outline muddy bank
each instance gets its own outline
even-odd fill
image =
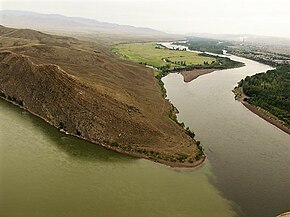
[[[214,71],[215,71],[217,70],[212,68],[210,69],[197,69],[190,71],[185,71],[180,73],[183,77],[184,78],[184,82],[189,82],[193,80],[202,75],[210,73]]]

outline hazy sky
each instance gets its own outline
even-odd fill
[[[235,34],[242,33],[279,36],[290,38],[290,0],[160,0],[156,1],[152,0],[74,0],[1,0],[1,9],[25,10],[43,13],[51,13],[91,18],[102,21],[138,26],[149,27],[164,31],[171,33],[189,33],[193,32],[208,33],[228,33]]]

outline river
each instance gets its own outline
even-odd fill
[[[194,130],[198,140],[201,140],[204,146],[208,161],[211,163],[213,172],[216,177],[215,184],[225,197],[238,204],[241,216],[260,217],[274,216],[281,212],[286,211],[290,209],[290,136],[251,112],[239,102],[234,100],[234,96],[231,91],[243,77],[251,75],[271,69],[271,67],[247,59],[234,56],[229,56],[231,59],[245,63],[245,67],[218,71],[200,77],[189,83],[184,83],[182,77],[178,74],[170,74],[163,79],[168,97],[171,101],[179,110],[178,119]]]
[[[0,216],[10,217],[25,216],[33,217],[52,216],[84,217],[88,216],[133,217],[173,217],[227,217],[238,216],[261,217],[274,216],[290,208],[289,192],[290,168],[290,141],[288,135],[252,113],[235,100],[231,91],[238,81],[247,75],[267,70],[268,66],[238,57],[231,57],[246,63],[246,67],[215,72],[200,77],[189,83],[184,83],[180,74],[171,74],[163,78],[168,97],[180,111],[178,118],[192,128],[202,143],[208,157],[206,162],[202,166],[192,170],[174,169],[142,159],[138,159],[110,151],[85,141],[63,134],[40,119],[1,99],[0,105]]]

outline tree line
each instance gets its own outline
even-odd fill
[[[290,128],[290,64],[285,66],[281,66],[274,70],[270,70],[265,73],[260,73],[252,76],[248,76],[244,79],[239,82],[239,87],[243,87],[242,88],[244,92],[250,98],[246,100],[251,104],[258,106],[268,111],[286,123]]]

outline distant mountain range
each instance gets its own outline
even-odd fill
[[[43,14],[32,12],[22,11],[6,10],[2,10],[0,13],[0,22],[3,26],[7,26],[15,28],[27,28],[56,33],[61,32],[66,32],[89,33],[113,35],[123,35],[145,37],[172,37],[172,35],[154,29],[141,27],[136,27],[128,25],[122,25],[111,23],[97,21],[97,20],[78,17],[69,17],[61,15],[55,14]]]
[[[161,40],[181,40],[185,38],[185,35],[178,35],[170,34],[150,28],[138,27],[127,25],[122,25],[106,22],[102,22],[92,19],[77,17],[71,17],[55,14],[44,14],[33,12],[9,10],[2,10],[0,13],[0,25],[16,28],[27,28],[57,34],[63,33],[66,35],[70,35],[75,37],[82,36],[81,38],[84,39],[84,34],[88,40],[89,39],[95,40],[96,38],[103,39],[107,39],[108,38],[116,42],[132,41],[145,40],[152,40],[156,41]],[[260,36],[245,34],[222,34],[200,33],[190,33],[186,36],[191,36],[221,40],[232,41],[250,44],[271,45],[279,46],[283,48],[290,47],[290,38],[283,38],[267,36]]]

